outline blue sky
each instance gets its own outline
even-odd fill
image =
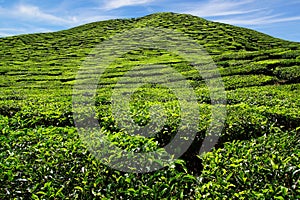
[[[94,21],[99,21],[108,19],[123,18],[139,17],[157,12],[174,12],[191,14],[211,20],[249,28],[257,30],[279,38],[300,42],[300,0],[0,0],[0,37],[27,33],[48,32],[66,29]]]

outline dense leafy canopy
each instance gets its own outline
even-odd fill
[[[98,22],[59,32],[8,37],[0,39],[0,183],[0,199],[18,198],[23,199],[77,199],[142,199],[193,199],[197,198],[218,199],[300,199],[300,140],[299,136],[300,124],[300,44],[281,40],[251,30],[208,21],[194,16],[169,13],[158,13],[141,18]],[[201,120],[196,138],[189,150],[177,162],[158,171],[145,174],[123,173],[105,166],[92,156],[80,139],[73,122],[72,103],[72,89],[78,69],[94,47],[101,42],[124,30],[146,26],[170,28],[181,32],[203,46],[218,66],[224,82],[228,101],[227,109],[228,113],[224,129],[216,149],[200,157],[198,155],[204,135],[210,123],[211,109],[209,92],[201,76],[182,58],[169,52],[155,49],[144,49],[130,52],[115,61],[105,72],[99,83],[96,100],[97,118],[113,143],[129,151],[151,151],[167,144],[175,133],[180,114],[177,99],[167,88],[149,84],[135,92],[131,101],[132,118],[139,124],[146,124],[149,119],[149,107],[158,103],[164,105],[169,114],[169,119],[160,133],[153,138],[131,137],[116,126],[111,111],[111,93],[116,83],[132,66],[150,63],[163,63],[174,68],[187,78],[197,96]]]

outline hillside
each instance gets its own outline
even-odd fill
[[[88,199],[92,198],[121,199],[164,199],[203,199],[207,198],[218,199],[239,198],[250,199],[299,199],[300,160],[300,43],[285,41],[252,30],[209,21],[195,16],[171,13],[157,13],[142,18],[111,20],[92,23],[59,32],[15,36],[0,39],[0,172],[0,199],[27,198],[38,199]],[[110,140],[121,148],[132,151],[151,151],[166,145],[175,133],[179,122],[176,116],[180,116],[178,100],[168,89],[157,85],[147,85],[139,89],[131,99],[131,109],[136,123],[145,124],[149,119],[149,108],[156,103],[164,105],[167,110],[169,119],[162,130],[154,138],[133,137],[117,127],[111,108],[111,96],[118,79],[134,66],[148,64],[163,64],[179,71],[185,78],[195,92],[199,108],[201,121],[197,130],[197,135],[191,147],[176,163],[154,172],[144,174],[120,172],[103,164],[92,155],[80,138],[74,123],[72,105],[73,88],[78,71],[88,57],[93,57],[93,49],[102,42],[124,31],[144,27],[159,27],[175,30],[192,39],[207,51],[218,68],[225,86],[227,102],[227,116],[222,134],[215,149],[201,157],[197,156],[210,121],[211,109],[209,91],[203,79],[190,64],[178,55],[159,49],[142,49],[130,52],[117,59],[103,74],[100,80],[95,99],[97,118]]]

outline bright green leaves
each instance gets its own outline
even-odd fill
[[[248,141],[236,141],[225,144],[224,148],[207,154],[203,157],[204,167],[202,174],[200,176],[199,197],[214,198],[212,199],[221,198],[226,195],[230,197],[234,196],[238,198],[243,198],[247,199],[254,198],[263,197],[268,199],[276,196],[279,199],[296,199],[300,189],[296,189],[295,186],[299,177],[299,166],[297,166],[299,159],[297,153],[299,150],[299,136],[294,132],[284,132],[276,128],[271,130],[272,134]],[[276,144],[284,144],[285,148],[281,148],[281,146]]]
[[[254,31],[208,21],[194,16],[169,13],[160,13],[138,19],[112,20],[89,24],[68,30],[55,33],[38,34],[4,38],[0,40],[0,199],[22,198],[27,199],[157,199],[272,199],[300,199],[299,179],[300,175],[299,130],[300,119],[299,52],[299,44],[280,40]],[[90,154],[80,140],[74,127],[71,104],[72,88],[77,71],[82,62],[94,47],[104,40],[127,29],[146,26],[164,27],[178,30],[204,46],[219,67],[227,89],[228,113],[226,124],[217,149],[203,156],[202,161],[203,168],[195,169],[201,177],[195,178],[187,164],[182,159],[162,170],[148,174],[125,174],[111,169],[103,165]],[[177,99],[165,88],[154,87],[142,88],[132,96],[131,107],[132,115],[136,123],[145,124],[149,119],[149,107],[157,103],[163,104],[170,118],[164,130],[157,135],[160,140],[138,137],[130,137],[116,127],[114,119],[110,114],[110,102],[111,90],[120,77],[134,65],[161,63],[172,67],[185,76],[195,91],[200,112],[199,133],[195,142],[185,158],[187,162],[196,160],[197,151],[211,120],[211,111],[209,91],[202,78],[192,66],[176,55],[156,49],[144,49],[127,54],[120,58],[109,68],[100,81],[96,101],[97,118],[101,126],[107,130],[106,134],[112,143],[124,149],[139,152],[150,152],[167,143],[176,129],[180,115]]]

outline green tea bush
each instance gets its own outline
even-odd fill
[[[81,198],[79,199],[94,198],[102,198],[106,199],[117,198],[160,198],[187,199],[194,195],[193,185],[195,184],[196,178],[188,174],[184,162],[180,160],[166,168],[153,173],[145,174],[122,173],[112,169],[103,165],[90,154],[78,138],[75,128],[67,127],[49,127],[47,128],[39,127],[35,129],[25,129],[16,131],[10,130],[7,124],[7,119],[2,117],[1,120],[2,128],[0,142],[1,155],[0,160],[2,172],[0,176],[1,183],[0,190],[0,195],[1,199],[15,198],[24,199],[32,198],[37,199],[62,198],[68,199]]]
[[[225,85],[225,89],[230,89],[228,90],[244,87],[257,86],[261,86],[271,84],[275,84],[273,83],[277,81],[277,78],[272,76],[268,76],[260,74],[261,75],[237,75],[222,77]]]
[[[291,83],[299,83],[300,81],[300,65],[296,66],[280,68],[277,68],[274,73],[276,74],[278,78],[285,80]]]
[[[204,170],[199,178],[199,185],[197,188],[197,198],[202,199],[281,199],[298,199],[300,193],[299,188],[300,173],[299,156],[299,131],[283,132],[277,128],[273,128],[271,134],[263,136],[259,138],[248,141],[235,141],[225,144],[224,148],[215,151],[207,154],[202,157]]]
[[[173,13],[157,13],[140,18],[111,20],[92,23],[59,32],[17,36],[0,38],[0,199],[201,199],[300,199],[299,182],[299,126],[300,122],[299,43],[284,41],[255,31],[226,24],[213,22],[193,16]],[[137,124],[144,125],[150,120],[150,107],[159,104],[165,108],[167,118],[166,123],[153,137],[133,136],[117,125],[111,109],[111,94],[120,78],[136,66],[155,64],[171,67],[183,75],[195,93],[199,106],[194,108],[199,110],[199,123],[195,140],[192,145],[180,159],[155,172],[143,174],[118,172],[99,161],[88,149],[86,141],[78,134],[73,121],[72,98],[76,74],[88,56],[93,57],[91,50],[105,40],[117,34],[138,27],[162,27],[181,32],[203,46],[218,66],[227,91],[227,117],[224,128],[215,149],[199,158],[197,157],[211,120],[211,105],[210,92],[203,79],[193,65],[174,53],[159,49],[141,49],[129,52],[119,58],[108,67],[100,79],[95,97],[95,116],[83,108],[78,113],[84,123],[86,116],[98,120],[104,134],[113,144],[127,151],[135,152],[156,150],[169,142],[176,133],[180,117],[190,118],[191,113],[181,114],[177,97],[165,88],[148,86],[140,89],[132,96],[130,104],[130,115]],[[149,68],[145,70],[145,76],[154,76],[149,72]],[[113,160],[119,155],[113,155],[109,160]],[[188,132],[187,127],[183,127],[184,132]],[[163,66],[160,72],[166,73]],[[201,71],[208,74],[212,71]],[[217,78],[211,75],[209,79]]]

